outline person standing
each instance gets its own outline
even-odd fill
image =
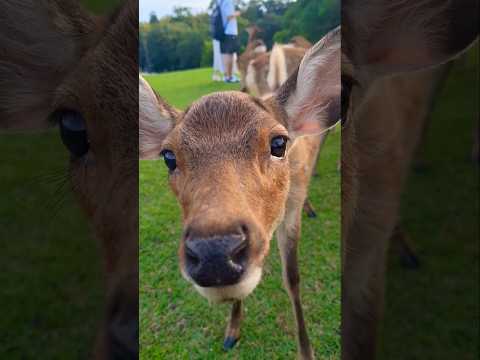
[[[225,76],[223,60],[222,55],[220,49],[220,43],[218,40],[214,39],[212,40],[213,54],[213,69],[212,80],[215,81],[223,81]]]
[[[240,12],[235,10],[233,0],[217,0],[217,3],[220,8],[224,29],[225,35],[223,39],[220,43],[220,48],[223,60],[225,75],[224,82],[238,82],[239,80],[233,75],[234,63],[234,54],[238,52],[239,47],[238,40],[238,30],[237,17],[240,16]]]

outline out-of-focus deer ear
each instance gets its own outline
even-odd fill
[[[415,71],[445,63],[457,56],[474,42],[478,38],[479,4],[478,0],[447,1],[429,0],[422,1],[412,0],[395,1],[389,0],[371,0],[363,2],[352,0],[344,0],[342,4],[342,21],[349,25],[342,28],[342,50],[355,69],[355,78],[366,80],[411,71]]]
[[[83,55],[94,44],[95,40],[101,32],[100,25],[96,18],[82,8],[79,1],[52,0],[48,1],[25,0],[23,1],[0,1],[0,22],[2,26],[0,33],[1,54],[0,59],[0,129],[13,130],[34,130],[46,128],[51,124],[48,119],[51,112],[56,90],[69,73],[75,69]]]
[[[341,55],[340,26],[327,34],[306,53],[298,69],[280,88],[275,95],[277,104],[281,106],[286,114],[288,130],[291,136],[315,135],[320,134],[339,120],[341,107],[341,89],[340,66]]]
[[[139,75],[139,159],[154,159],[159,157],[162,143],[164,139],[173,127],[176,119],[179,116],[180,112],[167,104],[163,99],[158,96],[144,78]]]

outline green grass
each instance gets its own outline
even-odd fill
[[[60,188],[68,162],[68,154],[61,142],[57,129],[45,133],[24,135],[16,134],[0,134],[0,151],[2,155],[0,162],[1,185],[0,202],[0,260],[2,267],[0,274],[0,308],[4,310],[0,319],[0,359],[76,359],[87,358],[93,346],[98,321],[101,317],[103,293],[101,279],[101,268],[97,243],[90,235],[87,222],[79,210],[67,184]]]
[[[148,80],[152,87],[158,90],[163,98],[175,106],[181,109],[185,109],[191,102],[206,94],[218,91],[239,90],[239,84],[226,84],[222,82],[213,82],[211,79],[211,69],[205,68],[187,71],[180,71],[165,73],[158,75],[147,75],[143,76]]]
[[[392,253],[389,262],[387,297],[387,314],[385,322],[382,358],[390,360],[411,359],[433,360],[462,359],[479,359],[479,302],[479,230],[478,226],[479,206],[479,168],[470,162],[472,142],[472,130],[477,123],[479,114],[478,101],[478,45],[470,52],[467,64],[457,64],[447,82],[446,86],[437,101],[432,117],[432,123],[425,146],[426,157],[430,168],[424,173],[412,173],[402,205],[402,220],[421,261],[421,267],[417,270],[406,270],[399,265],[398,255]]]
[[[296,347],[293,316],[288,296],[282,286],[280,261],[276,244],[272,244],[271,251],[265,266],[264,278],[256,290],[247,298],[245,316],[242,326],[242,336],[238,345],[229,354],[222,351],[223,336],[230,305],[209,305],[180,275],[177,260],[177,248],[181,232],[180,213],[176,201],[167,184],[167,173],[162,160],[156,161],[141,161],[140,166],[140,341],[141,359],[213,359],[222,358],[245,359],[290,359],[296,356]],[[308,330],[318,359],[340,359],[339,323],[340,315],[340,176],[336,168],[340,149],[340,133],[335,133],[328,138],[321,155],[318,167],[320,175],[313,179],[310,189],[310,198],[320,216],[316,219],[303,218],[302,239],[300,245],[300,268],[302,279],[302,296]],[[183,108],[202,95],[214,91],[239,88],[238,86],[211,83],[209,68],[190,71],[155,75],[146,77],[159,94],[175,106]]]

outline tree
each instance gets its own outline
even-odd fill
[[[149,23],[151,24],[155,24],[159,23],[159,20],[155,12],[152,11],[150,14],[150,18]]]

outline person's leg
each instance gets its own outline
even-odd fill
[[[232,75],[233,59],[233,58],[232,54],[222,54],[224,62],[225,72],[226,79],[231,79]]]

